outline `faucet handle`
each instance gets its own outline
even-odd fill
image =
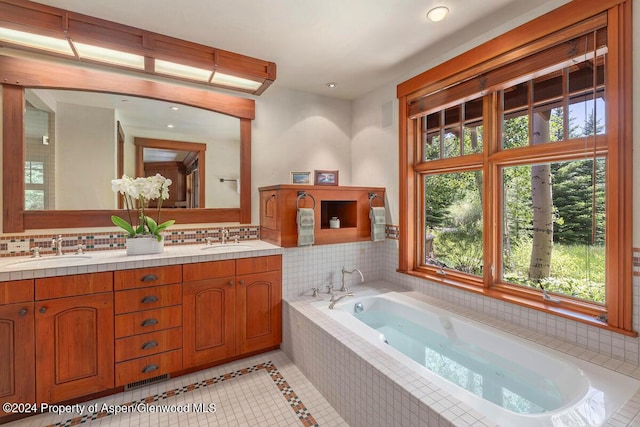
[[[333,290],[334,286],[332,284],[328,284],[330,285],[327,285],[327,294],[333,294]]]
[[[37,258],[41,257],[40,253],[41,247],[35,246],[30,249],[30,251],[33,252],[32,258]]]
[[[313,292],[312,295],[314,297],[318,297],[319,295],[318,290],[319,292],[319,288],[315,287],[312,287],[311,290]]]
[[[84,249],[86,249],[86,246],[83,244],[78,244],[76,247],[76,254],[80,255],[84,254]]]

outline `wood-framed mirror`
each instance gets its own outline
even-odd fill
[[[0,56],[0,77],[2,81],[3,153],[3,232],[19,232],[32,229],[96,227],[111,226],[110,216],[121,212],[116,209],[95,209],[25,210],[25,156],[24,151],[25,131],[24,126],[25,90],[41,88],[100,92],[148,98],[203,109],[239,119],[239,157],[240,167],[238,179],[243,183],[239,190],[239,207],[221,208],[172,209],[162,215],[175,219],[177,224],[226,222],[251,223],[251,123],[255,116],[255,102],[252,100],[161,81],[149,80],[135,76],[104,71],[98,69],[22,57]],[[105,186],[110,187],[110,182],[105,182]]]

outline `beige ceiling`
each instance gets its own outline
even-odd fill
[[[473,44],[473,39],[488,32],[494,36],[569,1],[567,0],[232,0],[112,0],[104,1],[82,0],[40,0],[37,2],[65,9],[274,62],[278,67],[275,85],[345,99],[354,99],[386,83],[404,80],[423,70],[435,60],[448,58],[468,45]],[[444,21],[435,24],[426,19],[427,11],[437,5],[445,5],[452,11]],[[326,82],[336,82],[338,86],[332,90],[326,87]]]

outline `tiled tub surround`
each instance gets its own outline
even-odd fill
[[[204,244],[208,236],[217,241],[221,241],[221,229],[226,228],[229,232],[229,241],[233,241],[235,237],[242,241],[259,239],[259,226],[250,225],[242,226],[233,225],[233,226],[222,226],[198,228],[179,228],[175,226],[163,233],[165,240],[165,246]],[[63,250],[68,253],[74,253],[80,243],[86,252],[124,249],[126,236],[123,232],[109,232],[61,233],[63,240]],[[28,244],[28,248],[41,247],[41,254],[52,254],[51,244],[52,238],[57,238],[59,234],[47,234],[29,235],[22,234],[18,235],[4,235],[0,237],[0,257],[30,255],[29,250],[18,251],[12,250],[15,242]]]
[[[331,245],[284,249],[283,262],[283,296],[291,298],[303,295],[311,295],[311,287],[318,287],[325,293],[327,284],[340,285],[340,267],[357,268],[363,271],[366,282],[380,280],[399,285],[404,289],[413,290],[453,304],[462,309],[471,309],[492,319],[504,321],[515,326],[519,326],[542,342],[555,338],[582,347],[589,352],[591,359],[600,356],[605,359],[612,358],[640,366],[640,339],[619,334],[600,328],[495,299],[424,280],[397,272],[398,252],[398,241],[388,238],[383,242],[362,242],[338,245]],[[640,249],[634,253],[633,302],[633,329],[640,332]],[[357,291],[359,285],[353,276],[351,290]]]
[[[318,299],[311,297],[288,298],[283,307],[283,341],[282,348],[294,362],[351,426],[390,426],[427,425],[431,427],[456,426],[493,426],[497,424],[471,408],[453,395],[447,392],[327,316],[309,303],[317,303]],[[534,333],[525,328],[516,326],[459,306],[414,292],[411,296],[446,310],[453,311],[474,321],[491,326],[550,348],[635,378],[640,380],[640,367],[596,354],[581,347]],[[611,426],[627,426],[640,425],[640,391],[604,425]],[[385,282],[377,282],[370,286],[402,290]],[[362,286],[360,292],[364,292],[369,286]]]

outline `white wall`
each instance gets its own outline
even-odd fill
[[[252,223],[259,223],[259,195],[257,188],[268,185],[290,183],[290,171],[311,171],[318,170],[339,170],[339,185],[348,185],[352,184],[351,173],[351,102],[283,88],[274,85],[256,100],[256,117],[252,129]]]
[[[55,205],[57,209],[111,209],[116,205],[116,195],[111,189],[111,181],[117,172],[115,147],[116,135],[116,123],[114,110],[110,109],[59,103],[57,107],[56,120],[56,196]],[[64,151],[65,156],[57,155],[60,150]]]

